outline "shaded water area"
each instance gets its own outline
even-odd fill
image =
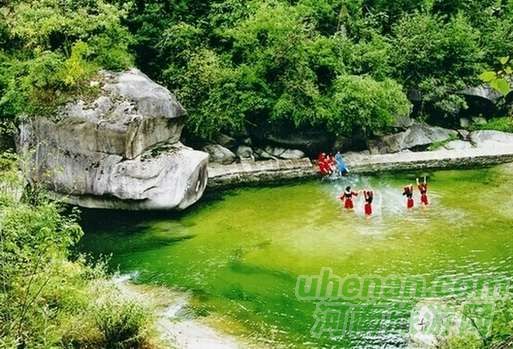
[[[425,209],[418,208],[419,195],[416,191],[416,209],[407,212],[401,192],[402,186],[415,181],[415,177],[424,173],[403,173],[329,181],[314,181],[271,187],[248,188],[229,191],[208,199],[181,215],[161,214],[121,214],[89,212],[84,215],[85,236],[80,249],[95,255],[112,254],[110,265],[124,273],[134,273],[137,282],[162,285],[189,291],[194,295],[192,306],[198,315],[211,314],[222,318],[227,331],[268,343],[272,346],[311,347],[402,347],[406,346],[412,306],[423,298],[405,298],[393,292],[385,292],[370,302],[358,296],[345,298],[345,305],[362,306],[360,320],[347,331],[339,318],[325,318],[316,308],[317,302],[298,298],[295,291],[298,275],[319,275],[322,268],[329,268],[338,276],[416,277],[430,283],[443,277],[451,281],[466,282],[477,280],[508,282],[513,279],[513,168],[510,164],[487,169],[428,172],[431,206]],[[345,212],[336,197],[349,182],[355,190],[370,186],[375,192],[374,216],[370,219],[363,218],[361,194],[356,201],[357,212]],[[465,288],[435,287],[427,296],[465,300],[469,295]],[[334,330],[326,331],[326,323]],[[396,285],[385,286],[393,290]]]

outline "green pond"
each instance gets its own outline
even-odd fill
[[[162,285],[190,292],[193,296],[190,306],[197,316],[220,317],[230,332],[275,347],[340,348],[402,347],[406,346],[412,307],[426,296],[464,300],[471,295],[467,288],[435,287],[440,279],[463,283],[478,280],[508,282],[513,278],[513,168],[510,164],[486,169],[404,173],[323,181],[319,180],[275,186],[238,189],[209,195],[195,207],[181,214],[151,213],[128,214],[92,211],[84,213],[83,222],[85,233],[80,249],[94,256],[111,255],[110,266],[122,273],[131,273],[136,283]],[[360,310],[360,320],[353,323],[349,331],[341,325],[340,314],[329,319],[317,308],[319,301],[297,296],[296,287],[300,275],[320,275],[322,268],[329,268],[336,276],[420,278],[432,286],[429,293],[406,298],[393,291],[397,284],[382,282],[385,292],[371,300],[357,296],[331,300],[335,307],[351,306]],[[362,213],[361,195],[356,201],[356,212],[343,211],[337,196],[348,183],[356,190],[370,187],[375,191],[374,216],[367,220]],[[425,209],[418,207],[418,195],[416,191],[416,207],[411,212],[405,209],[402,187],[424,174],[428,175],[431,206]]]

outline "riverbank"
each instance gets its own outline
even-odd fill
[[[371,155],[366,152],[345,154],[345,161],[353,174],[363,174],[396,171],[410,171],[428,169],[463,168],[490,166],[503,163],[513,162],[513,143],[499,142],[486,142],[478,146],[465,149],[455,150],[442,149],[422,152],[405,151],[397,153]],[[284,181],[295,179],[312,178],[319,175],[315,163],[308,158],[298,160],[273,160],[235,163],[230,165],[210,164],[208,168],[209,174],[208,188],[213,189],[243,185]]]
[[[205,348],[214,349],[229,349],[256,348],[257,346],[242,338],[236,337],[216,329],[209,316],[203,317],[195,316],[190,308],[190,294],[173,290],[167,287],[134,284],[130,280],[130,276],[121,276],[114,278],[114,282],[122,294],[130,300],[154,309],[155,317],[155,329],[160,345],[164,348],[189,349]],[[258,348],[266,347],[259,344]]]

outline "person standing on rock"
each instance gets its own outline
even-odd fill
[[[329,170],[329,175],[332,175],[334,171],[336,166],[335,159],[332,154],[327,154],[326,157],[326,164]]]
[[[353,191],[352,191],[350,186],[347,186],[345,189],[344,193],[339,196],[339,199],[344,202],[344,208],[348,210],[352,210],[354,207],[353,200],[353,196],[358,196],[358,193]]]
[[[320,153],[322,154],[319,154],[317,162],[320,174],[324,176],[327,175],[328,175],[331,173],[331,169],[328,162],[327,155],[324,153]]]
[[[419,178],[416,179],[418,189],[419,189],[421,196],[421,197],[420,201],[422,205],[427,206],[429,203],[427,193],[427,180],[425,175],[423,183],[420,183]]]
[[[413,186],[414,185],[410,184],[406,186],[405,185],[402,195],[407,197],[406,205],[408,209],[412,209],[414,207],[413,192]]]
[[[345,163],[342,154],[338,150],[336,154],[335,157],[335,159],[337,171],[339,176],[347,176],[349,173],[349,171],[346,164]]]

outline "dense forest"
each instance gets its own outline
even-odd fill
[[[195,137],[214,138],[220,131],[236,135],[249,128],[302,129],[312,127],[339,135],[380,130],[387,127],[396,116],[407,115],[412,109],[411,96],[415,95],[415,116],[444,124],[456,124],[459,113],[468,107],[465,98],[459,93],[464,87],[480,85],[479,76],[484,70],[497,70],[501,68],[500,58],[509,56],[513,50],[513,2],[505,0],[444,1],[440,0],[393,1],[375,0],[302,0],[294,1],[264,0],[174,1],[40,0],[30,1],[14,0],[2,5],[0,27],[0,115],[4,119],[52,112],[53,108],[72,96],[94,94],[94,88],[85,83],[100,69],[120,70],[134,65],[175,92],[189,113],[187,129]]]

